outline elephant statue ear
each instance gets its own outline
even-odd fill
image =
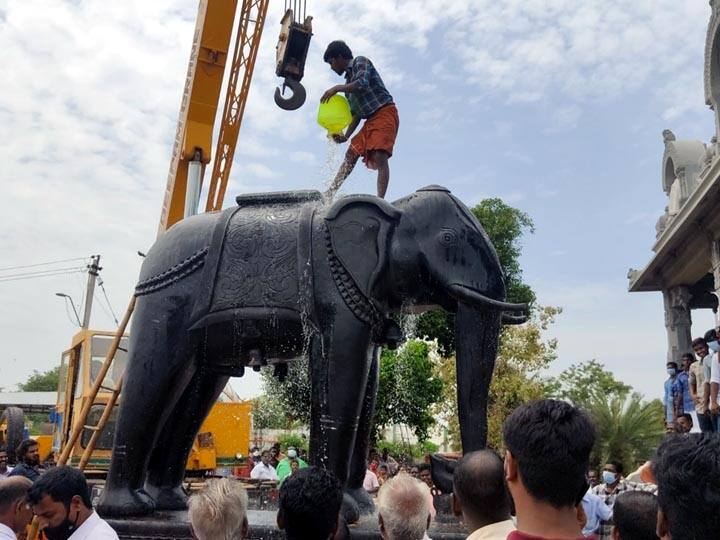
[[[390,235],[402,212],[382,199],[367,195],[357,195],[343,198],[332,205],[325,217],[329,255],[334,256],[350,275],[358,287],[366,296],[370,296],[377,282],[388,264]]]

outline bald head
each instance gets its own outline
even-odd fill
[[[490,524],[510,519],[510,499],[506,484],[503,463],[500,457],[494,452],[490,450],[481,450],[466,454],[459,461],[455,468],[453,479],[453,489],[454,497],[465,522],[470,522],[477,528]]]
[[[0,515],[2,515],[8,511],[18,500],[24,500],[32,483],[30,480],[22,476],[15,476],[0,480]]]

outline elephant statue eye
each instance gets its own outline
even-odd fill
[[[457,245],[458,240],[456,231],[452,229],[442,228],[438,236],[438,240],[440,244],[447,247],[451,247]]]

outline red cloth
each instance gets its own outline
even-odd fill
[[[352,138],[351,143],[351,147],[358,155],[362,156],[364,162],[369,169],[377,169],[377,166],[370,157],[370,153],[375,150],[382,150],[388,153],[388,157],[392,156],[394,145],[398,131],[399,125],[399,118],[397,109],[394,104],[390,104],[378,110],[378,111],[365,121],[359,133]]]
[[[510,533],[505,540],[558,540],[548,537],[542,537],[530,535],[517,530]],[[596,536],[592,535],[588,537],[584,537],[581,535],[577,537],[577,540],[595,540]]]

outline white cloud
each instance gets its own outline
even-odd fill
[[[129,298],[141,262],[135,251],[145,251],[154,240],[197,10],[196,0],[45,2],[37,0],[9,0],[0,6],[0,44],[4,59],[0,67],[0,123],[8,134],[0,147],[1,212],[8,226],[0,230],[4,267],[101,252],[104,278],[116,311],[121,311]],[[297,112],[278,109],[270,98],[279,82],[274,72],[274,49],[283,3],[271,2],[226,200],[229,205],[239,191],[282,189],[295,178],[282,178],[278,165],[290,160],[294,169],[321,168],[305,181],[319,186],[334,174],[344,151],[332,144],[323,158],[296,147],[302,142],[324,138],[315,121],[315,104],[323,91],[340,80],[317,60],[330,40],[345,37],[356,52],[372,57],[389,86],[415,99],[438,120],[456,99],[560,102],[558,115],[566,126],[578,121],[585,102],[609,98],[641,88],[653,76],[664,77],[668,86],[658,85],[656,98],[665,104],[668,119],[678,120],[684,101],[698,99],[698,77],[674,77],[701,61],[705,26],[709,12],[705,1],[502,0],[369,0],[360,4],[321,0],[310,3],[315,28],[305,80],[309,102]],[[0,327],[3,331],[3,386],[18,382],[33,370],[54,367],[73,330],[54,292],[65,291],[79,299],[83,288],[76,276],[62,276],[0,285]],[[476,191],[486,189],[493,175],[489,167],[476,167],[457,180]],[[516,118],[491,123],[483,136],[509,137],[522,127]],[[374,182],[373,174],[359,168],[346,182],[343,191],[366,191]],[[114,323],[98,308],[93,323],[109,329]],[[504,196],[508,202],[520,201],[526,194],[511,190]],[[438,138],[449,135],[438,126]],[[479,95],[464,96],[469,89]]]

